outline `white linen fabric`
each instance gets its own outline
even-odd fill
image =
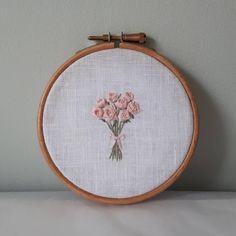
[[[43,116],[43,133],[48,151],[53,161],[63,175],[77,186],[88,192],[101,196],[115,198],[124,198],[139,195],[154,189],[163,183],[176,171],[183,161],[191,143],[193,131],[193,115],[189,99],[184,89],[179,81],[171,71],[157,60],[143,53],[127,49],[116,48],[93,53],[78,60],[71,65],[61,74],[52,87],[46,101]],[[135,100],[140,104],[141,112],[129,123],[125,125],[122,132],[125,136],[122,145],[123,160],[118,161],[109,159],[111,148],[110,131],[105,123],[90,114],[95,104],[97,99],[105,96],[109,92],[123,93],[130,90],[135,96]]]

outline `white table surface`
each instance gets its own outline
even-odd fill
[[[199,192],[171,191],[165,192],[151,200],[139,204],[124,206],[118,206],[104,205],[88,201],[68,191],[59,191],[57,192],[20,192],[0,193],[0,236],[15,235],[13,236],[22,235],[42,236],[49,235],[94,235],[99,236],[114,235],[133,235],[138,236],[143,235],[186,236],[201,236],[205,235],[220,236],[236,235],[236,193],[228,192]]]

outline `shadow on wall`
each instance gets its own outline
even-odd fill
[[[204,88],[198,81],[198,80],[180,68],[182,72],[185,76],[191,88],[196,99],[199,111],[200,123],[200,133],[197,148],[191,161],[189,165],[183,174],[172,188],[172,189],[185,190],[223,190],[223,186],[219,186],[219,182],[221,167],[223,163],[224,159],[223,159],[226,152],[226,135],[222,115],[218,109],[217,105],[210,96]]]
[[[200,133],[197,148],[191,161],[189,165],[181,176],[177,181],[171,188],[175,190],[224,190],[219,181],[220,175],[221,167],[223,163],[226,150],[226,135],[224,127],[223,119],[222,115],[218,109],[217,105],[210,96],[204,88],[200,83],[200,79],[198,80],[188,73],[184,69],[180,67],[174,62],[184,75],[192,90],[194,96],[196,100],[198,106],[200,121]],[[157,42],[150,37],[146,46],[152,48],[157,48]],[[225,189],[226,191],[229,189]]]

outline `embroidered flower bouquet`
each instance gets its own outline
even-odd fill
[[[109,158],[118,161],[122,159],[122,140],[126,137],[122,133],[123,126],[127,123],[132,119],[134,119],[135,115],[140,112],[140,107],[138,103],[134,100],[134,96],[132,92],[127,92],[123,94],[113,93],[109,93],[106,98],[101,98],[97,101],[96,106],[93,110],[92,114],[99,119],[107,124],[111,132],[111,137],[113,144],[112,150]]]

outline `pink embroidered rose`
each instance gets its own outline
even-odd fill
[[[107,102],[104,98],[100,98],[102,99],[97,100],[96,106],[100,108],[104,108],[107,104]]]
[[[108,159],[119,161],[122,160],[123,156],[122,151],[122,143],[126,134],[122,134],[122,130],[127,123],[131,122],[131,119],[134,119],[136,114],[140,112],[140,107],[138,103],[134,99],[134,94],[131,92],[126,92],[122,94],[119,93],[109,92],[107,96],[99,99],[96,103],[96,107],[92,110],[93,115],[103,121],[108,127],[110,132],[111,132],[110,136],[112,141],[112,149]]]
[[[127,109],[130,113],[134,115],[140,112],[140,107],[138,103],[134,101],[131,101],[128,105]]]
[[[123,97],[120,97],[115,104],[117,108],[122,109],[126,109],[128,104],[127,100]]]
[[[130,119],[131,118],[129,113],[128,110],[120,110],[119,115],[118,114],[119,121],[125,121]]]
[[[103,118],[108,121],[112,121],[117,119],[117,112],[115,108],[111,106],[106,106],[103,110],[104,114],[103,112]]]
[[[134,94],[131,92],[125,92],[123,96],[121,96],[127,100],[127,102],[129,102],[134,99]]]
[[[93,115],[99,118],[102,118],[103,117],[103,113],[104,113],[102,108],[100,108],[96,107],[98,108],[94,108],[92,112]]]
[[[115,103],[118,99],[120,95],[117,93],[110,92],[109,94],[108,92],[107,100],[110,102]]]

